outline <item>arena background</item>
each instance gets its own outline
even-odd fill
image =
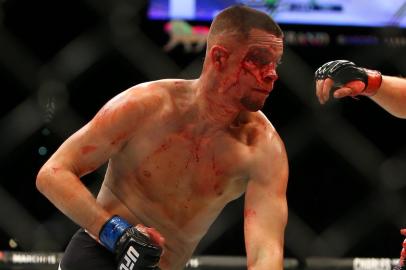
[[[146,16],[147,1],[114,0],[52,1],[0,0],[0,86],[2,98],[0,122],[0,250],[41,251],[63,251],[70,237],[77,227],[50,204],[35,188],[36,172],[54,150],[71,134],[89,120],[106,101],[121,91],[137,83],[163,78],[194,78],[199,75],[204,53],[185,52],[181,44],[168,53],[162,49],[170,37],[163,30],[164,21],[149,21]],[[309,256],[334,257],[398,257],[403,239],[398,230],[406,225],[406,158],[405,121],[391,116],[367,98],[333,101],[323,106],[319,105],[314,93],[313,71],[325,61],[337,59],[349,59],[362,66],[379,69],[386,74],[401,76],[406,73],[405,30],[393,28],[366,28],[281,25],[286,34],[286,50],[279,71],[280,78],[264,109],[285,142],[289,158],[290,174],[288,190],[289,218],[286,234],[286,257],[304,258]],[[213,226],[198,248],[195,254],[244,255],[241,198],[228,206]],[[96,193],[105,169],[101,168],[96,172],[84,177],[84,183]]]

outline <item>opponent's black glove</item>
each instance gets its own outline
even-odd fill
[[[315,75],[315,80],[323,80],[329,78],[333,80],[333,84],[332,91],[342,87],[347,83],[353,81],[362,81],[366,86],[362,89],[354,89],[354,92],[349,96],[355,96],[360,95],[371,96],[375,94],[381,85],[382,81],[382,76],[380,72],[375,70],[371,70],[357,66],[352,62],[345,60],[337,60],[326,63],[316,70]]]
[[[119,270],[137,270],[141,269],[150,270],[158,270],[158,264],[162,253],[162,249],[159,245],[155,244],[152,240],[122,218],[118,216],[114,216],[104,224],[99,234],[99,239],[102,244],[116,255]]]

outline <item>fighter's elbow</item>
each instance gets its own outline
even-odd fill
[[[35,182],[37,190],[42,193],[45,193],[46,191],[47,186],[49,186],[49,174],[48,170],[49,170],[47,166],[43,166],[39,171],[36,177],[36,182]]]
[[[58,178],[56,174],[60,173],[63,169],[57,166],[49,164],[46,163],[39,171],[36,177],[36,186],[37,190],[43,194],[45,194],[51,189],[52,189],[53,185]]]

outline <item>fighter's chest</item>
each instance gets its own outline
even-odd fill
[[[176,193],[180,190],[190,194],[215,195],[219,196],[236,186],[235,183],[246,176],[249,162],[250,151],[247,147],[227,137],[215,138],[198,138],[196,139],[186,138],[177,134],[172,134],[161,139],[159,144],[154,143],[144,144],[144,148],[132,153],[136,156],[130,160],[135,160],[134,168],[133,172],[136,179],[143,183],[144,187],[153,189],[159,186],[165,185],[166,191]]]
[[[139,163],[144,166],[153,167],[153,170],[160,170],[169,171],[173,174],[185,172],[186,173],[191,171],[204,173],[206,174],[221,175],[231,171],[236,166],[241,166],[245,161],[244,155],[247,155],[245,148],[229,138],[221,138],[217,139],[209,138],[187,138],[174,134],[161,139],[159,144],[151,144],[141,155],[142,161]]]

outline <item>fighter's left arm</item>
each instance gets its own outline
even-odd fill
[[[247,264],[249,270],[283,270],[284,233],[287,221],[288,212],[286,196],[286,191],[288,179],[288,164],[286,151],[283,143],[276,131],[272,128],[260,141],[256,151],[258,151],[252,169],[251,178],[248,184],[245,196],[244,225],[246,253],[247,253]]]

